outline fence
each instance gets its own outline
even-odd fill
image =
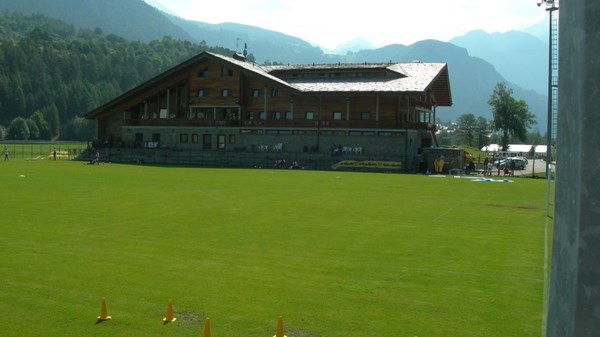
[[[56,160],[69,160],[74,158],[87,149],[88,144],[84,142],[19,142],[14,141],[10,142],[0,142],[0,150],[4,157],[4,150],[8,149],[10,159],[40,160],[45,159],[54,159],[54,150],[56,150]]]

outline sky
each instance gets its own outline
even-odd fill
[[[250,25],[279,32],[296,37],[323,48],[331,50],[344,43],[356,39],[364,39],[376,47],[392,44],[400,44],[409,45],[415,42],[428,39],[447,41],[470,31],[479,29],[491,33],[523,29],[537,24],[547,16],[543,5],[540,9],[536,4],[536,0],[393,0],[218,0],[143,0],[148,4],[185,19],[210,23],[231,22]]]

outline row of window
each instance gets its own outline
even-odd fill
[[[221,70],[221,76],[224,77],[233,76],[233,70],[227,67],[222,67]],[[207,77],[209,74],[208,68],[206,68],[199,70],[197,73],[197,77],[201,78],[203,77]]]
[[[331,115],[331,120],[342,120],[343,114],[339,111],[334,111]],[[282,119],[282,114],[278,111],[272,111],[269,119],[276,120]],[[311,111],[304,112],[304,120],[315,120],[315,113]],[[368,111],[360,112],[361,120],[370,120],[370,114]],[[291,111],[287,111],[283,114],[284,120],[293,120],[293,115]],[[258,113],[258,120],[267,120],[266,112],[262,111]]]
[[[230,89],[221,89],[220,92],[220,96],[223,97],[229,97],[233,96],[234,92]],[[209,97],[210,91],[207,89],[199,89],[197,92],[197,97]],[[262,90],[258,89],[252,89],[251,93],[251,97],[261,97],[262,95]],[[270,92],[270,96],[272,97],[276,97],[280,96],[279,90],[275,89],[271,89]]]
[[[228,138],[230,144],[236,144],[236,136],[232,134],[227,136],[223,134],[217,134],[217,149],[225,149],[226,145],[226,139]],[[202,134],[202,148],[210,150],[212,147],[212,134]],[[179,134],[179,143],[188,143],[189,138],[189,134],[185,133]],[[199,135],[196,133],[191,133],[191,143],[196,144],[199,142]]]
[[[237,108],[225,108],[203,107],[193,108],[192,109],[189,116],[192,119],[223,120],[239,120],[239,113]],[[266,119],[275,120],[294,120],[294,114],[290,111],[280,112],[282,111],[271,111],[269,117],[265,111],[260,111],[256,117],[253,112],[249,112],[247,117],[249,119],[268,120]],[[331,113],[331,120],[340,121],[343,119],[343,113],[340,111],[335,111]],[[308,111],[304,113],[304,120],[314,120],[316,116],[314,112]],[[364,111],[360,113],[360,120],[370,120],[370,112]]]
[[[271,135],[288,135],[292,134],[297,135],[314,135],[318,132],[314,130],[286,130],[268,129],[266,130],[240,130],[240,134],[248,134],[257,133]],[[381,137],[402,136],[402,132],[380,132],[376,133],[375,131],[358,131],[349,131],[347,135],[350,136],[375,136],[377,135]],[[229,144],[236,144],[236,134],[231,134],[227,135],[221,134],[217,134],[217,143],[219,148],[224,148],[227,139]],[[199,134],[195,133],[190,134],[186,133],[181,133],[179,136],[179,142],[185,144],[190,143],[195,144],[199,143]],[[208,134],[203,134],[203,143],[204,147],[210,149],[212,142],[212,135]],[[346,136],[346,131],[329,131],[325,130],[319,132],[323,135],[327,135]],[[155,140],[160,142],[160,136],[154,136]]]
[[[383,131],[377,132],[373,131],[351,130],[346,133],[346,131],[322,130],[318,132],[322,135],[337,136],[378,136],[382,137],[403,136],[403,132],[395,132]],[[264,130],[258,129],[241,129],[239,134],[255,134],[278,135],[316,135],[318,131],[314,130],[298,130],[276,129],[268,129]],[[199,134],[195,133],[190,134],[182,133],[179,136],[179,143],[188,143],[197,144],[199,141]],[[224,144],[227,139],[229,144],[236,144],[236,134],[231,134],[227,135],[221,134],[217,134],[218,144]],[[212,143],[212,135],[208,134],[203,134],[203,144]],[[159,137],[156,141],[160,141]]]

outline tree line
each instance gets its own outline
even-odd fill
[[[480,149],[492,143],[500,144],[504,151],[508,150],[508,143],[528,142],[534,145],[545,144],[545,140],[539,131],[531,131],[532,126],[536,125],[536,118],[529,110],[527,103],[523,100],[517,100],[512,96],[513,92],[505,83],[501,82],[496,85],[488,101],[493,113],[493,119],[489,120],[481,116],[477,117],[471,113],[460,115],[455,125],[441,125],[438,141],[443,145],[463,144],[476,147]]]
[[[128,90],[180,63],[204,51],[209,51],[230,55],[234,52],[225,48],[207,46],[205,42],[195,43],[173,39],[169,37],[148,42],[130,41],[113,34],[104,34],[101,29],[90,30],[78,29],[61,21],[40,15],[27,16],[23,14],[0,12],[0,139],[45,140],[90,140],[94,134],[93,122],[84,119],[83,115]]]

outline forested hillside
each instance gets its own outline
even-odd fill
[[[107,33],[113,33],[129,40],[137,40],[147,42],[167,36],[182,40],[197,41],[180,27],[172,23],[160,11],[141,0],[0,0],[0,11],[13,12],[29,15],[40,14],[57,19],[73,25],[77,28],[89,29],[94,30],[97,26]]]
[[[203,43],[199,44],[167,38],[147,42],[129,41],[113,34],[106,35],[100,30],[77,29],[61,21],[39,15],[27,16],[20,14],[0,13],[0,138],[19,139],[88,139],[93,136],[91,124],[79,118],[85,113],[124,92],[179,63],[205,50],[231,55],[233,51],[222,48],[212,48]]]

